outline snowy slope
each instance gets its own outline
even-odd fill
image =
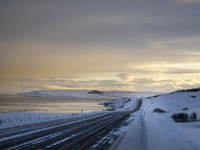
[[[146,101],[151,101],[152,105],[152,109],[156,108],[154,107],[159,107],[165,110],[170,112],[171,113],[178,112],[182,111],[183,108],[188,108],[188,110],[183,111],[186,112],[192,112],[194,111],[198,113],[199,112],[200,114],[200,88],[199,91],[194,92],[191,90],[190,92],[184,91],[177,91],[172,93],[160,95],[161,96],[155,97],[156,96],[146,99]]]
[[[179,91],[168,94],[161,95],[157,97],[153,97],[146,99],[144,99],[143,104],[143,115],[146,137],[146,147],[150,150],[167,150],[171,149],[176,150],[182,149],[183,150],[200,150],[200,120],[199,122],[200,116],[200,91],[196,90],[191,90]],[[174,122],[174,120],[170,117],[175,113],[187,113],[189,116],[192,112],[196,112],[197,114],[198,121],[194,122],[178,123]],[[160,108],[166,111],[166,113],[157,113],[152,111],[156,108]],[[185,111],[184,108],[189,108]]]
[[[73,116],[77,116],[80,114],[64,113],[35,113],[19,112],[16,112],[12,113],[1,113],[0,116],[0,129],[12,127],[26,125],[36,123],[45,122],[55,120],[62,119]]]
[[[152,150],[200,150],[200,89],[192,89],[190,90],[183,90],[167,94],[160,95],[146,98],[142,98],[143,100],[142,108],[138,112],[131,114],[134,116],[134,120],[130,123],[125,133],[117,143],[113,143],[111,150],[120,150],[124,149],[129,150],[135,149],[136,150],[147,150],[145,149]],[[197,121],[193,122],[177,123],[170,117],[175,113],[186,113],[189,115],[193,112],[197,112]],[[108,102],[108,105],[112,107],[116,106],[116,108],[120,108],[126,100],[122,98],[114,101]],[[159,113],[152,111],[156,108],[159,108],[165,110],[165,113]]]
[[[89,93],[93,91],[85,90],[43,90],[39,91],[29,92],[19,93],[25,96],[42,97],[68,97],[85,98],[111,98],[128,97],[137,97],[146,96],[146,97],[155,95],[160,93],[152,92],[133,92],[115,91],[103,91],[99,93]]]
[[[100,105],[105,105],[103,106],[108,107],[112,109],[113,110],[117,111],[128,110],[132,109],[135,105],[136,104],[136,100],[140,99],[136,97],[132,97],[130,98],[124,97],[126,98],[119,98],[111,101],[100,103]]]
[[[94,112],[80,113],[37,113],[23,112],[5,113],[0,113],[0,129],[9,128],[11,127],[22,126],[37,123],[52,121],[54,121],[62,119],[72,118],[77,118],[77,120],[84,116],[94,116],[94,115],[103,113],[106,111],[92,111]]]
[[[84,97],[93,98],[91,97],[100,98],[108,97],[111,98],[115,98],[117,99],[107,102],[100,104],[105,105],[116,111],[121,111],[130,109],[134,106],[136,99],[142,99],[143,101],[141,108],[138,112],[132,114],[131,116],[133,121],[127,126],[126,131],[123,131],[124,134],[118,142],[117,144],[113,144],[115,149],[119,150],[123,148],[127,150],[135,149],[144,150],[142,149],[155,150],[196,150],[200,150],[200,88],[197,89],[185,90],[176,91],[172,93],[159,95],[145,98],[146,97],[138,97],[141,96],[148,96],[146,95],[139,95],[143,93],[125,92],[104,92],[101,94],[89,94],[90,91],[86,91],[80,90],[81,91],[67,90],[41,91],[31,92],[27,93],[23,93],[23,95],[28,96],[44,96],[61,97],[59,96],[68,97]],[[176,113],[185,113],[189,115],[194,112],[197,113],[197,121],[193,122],[178,123],[173,120],[171,116]],[[31,123],[38,119],[38,115],[34,117],[35,116],[27,113],[26,117],[21,117]],[[159,108],[166,111],[163,113],[153,112],[155,108]],[[60,114],[59,118],[71,117],[70,115]],[[5,116],[5,119],[8,121],[9,116]],[[53,115],[51,119],[58,119],[58,117],[53,118]],[[20,125],[19,121],[21,119],[17,119],[17,121]],[[19,116],[15,116],[15,119]],[[13,118],[13,124],[15,120]],[[44,118],[49,118],[45,116]]]

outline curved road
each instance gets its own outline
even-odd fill
[[[62,150],[71,149],[86,149],[90,147],[98,141],[100,137],[107,135],[112,128],[119,125],[123,120],[129,116],[129,114],[139,110],[142,101],[138,100],[132,110],[123,111],[103,112],[99,114],[88,115],[80,117],[76,117],[65,119],[34,124],[6,129],[0,130],[0,149],[11,149],[15,150],[22,149],[30,150],[41,149],[51,149],[49,150],[58,149],[64,149]],[[106,147],[106,142],[103,144],[98,146],[98,149],[102,149]]]

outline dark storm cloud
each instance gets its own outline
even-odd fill
[[[111,88],[111,86],[127,88],[131,86],[128,83],[132,78],[129,74],[133,73],[148,74],[153,74],[160,73],[166,75],[195,74],[199,73],[200,41],[200,4],[199,0],[114,0],[82,0],[77,1],[73,0],[59,0],[55,1],[51,0],[47,1],[41,0],[0,0],[0,81],[4,84],[3,89],[6,83],[3,80],[10,77],[19,77],[23,78],[35,76],[40,83],[25,79],[20,81],[16,79],[13,84],[23,87],[27,87],[33,82],[34,89],[37,87],[43,88],[48,86],[73,87],[84,87],[89,88],[94,87]],[[86,81],[83,79],[70,76],[70,74],[87,73],[91,72],[100,73],[116,73],[122,81],[111,81],[102,79],[102,81],[92,80]],[[40,80],[41,76],[61,76],[62,74],[67,77],[56,77]],[[149,64],[161,65],[157,67],[148,67]],[[170,64],[163,69],[162,63]],[[172,66],[178,63],[178,67]],[[189,63],[189,67],[183,65]],[[167,87],[163,83],[163,89]],[[24,86],[20,86],[22,82]],[[197,65],[192,66],[193,63]],[[142,82],[149,82],[145,80]]]
[[[135,53],[153,51],[158,51],[157,49],[152,50],[151,43],[157,41],[161,41],[173,38],[181,38],[187,36],[199,35],[200,31],[200,22],[199,18],[200,14],[200,4],[195,2],[185,3],[185,0],[168,0],[164,1],[154,0],[147,0],[143,1],[139,0],[128,0],[122,1],[118,0],[98,1],[89,0],[83,1],[38,1],[40,0],[32,1],[18,0],[20,1],[2,0],[0,7],[0,18],[1,22],[0,27],[0,41],[12,43],[16,48],[1,47],[1,51],[18,51],[15,49],[24,49],[20,46],[31,41],[31,45],[52,45],[52,49],[62,52],[63,51],[72,51],[70,47],[56,48],[57,45],[79,45],[85,49],[78,48],[74,48],[73,51],[82,51],[88,52],[87,47],[104,46],[107,52],[109,47],[111,51],[120,51],[116,49],[118,48],[121,50],[135,52]],[[39,51],[51,51],[50,47]],[[93,51],[100,51],[93,48]],[[159,51],[164,51],[160,48]],[[28,48],[25,49],[29,52]],[[16,43],[11,42],[16,41]]]
[[[1,13],[0,17],[1,21],[0,27],[2,39],[8,38],[15,39],[16,38],[21,39],[50,40],[55,41],[60,40],[67,41],[92,43],[119,44],[137,44],[135,41],[147,42],[156,39],[177,37],[184,36],[199,35],[200,22],[199,18],[200,14],[199,10],[200,6],[199,4],[180,4],[174,0],[163,1],[155,0],[147,0],[143,1],[139,0],[113,1],[94,1],[90,0],[82,1],[28,1],[12,1],[9,0],[5,1],[1,1],[0,9]]]

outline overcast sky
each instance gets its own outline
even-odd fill
[[[0,0],[0,93],[9,93],[35,90],[50,89],[83,89],[143,91],[171,91],[184,88],[200,87],[200,0],[97,0],[38,0]]]

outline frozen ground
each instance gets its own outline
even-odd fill
[[[171,93],[167,94],[159,95],[151,97],[136,97],[118,98],[115,100],[103,103],[102,104],[111,108],[116,111],[131,110],[135,105],[135,101],[138,99],[142,99],[143,101],[141,109],[137,112],[133,113],[130,117],[128,124],[115,132],[119,138],[115,141],[111,139],[109,141],[112,145],[111,149],[118,150],[122,150],[124,149],[129,150],[133,149],[138,150],[194,150],[200,150],[200,89],[195,89],[191,90],[184,90]],[[194,111],[197,115],[197,120],[193,122],[189,121],[184,123],[177,123],[170,117],[174,114],[179,113],[184,113],[190,116]],[[76,114],[59,114],[60,119],[62,118],[74,116]],[[165,111],[164,113],[153,112],[155,108],[159,108]],[[93,115],[96,113],[102,113],[100,112],[94,112],[89,114]],[[28,118],[30,114],[27,114],[26,117],[21,118]],[[59,119],[55,115],[53,119]],[[34,119],[29,123],[34,123]],[[34,118],[33,113],[30,117]],[[36,115],[35,120],[39,117]],[[40,118],[48,118],[46,116]],[[20,125],[20,121],[16,124]],[[97,95],[96,93],[91,95]],[[7,114],[9,116],[15,116]]]
[[[166,94],[147,98],[143,98],[143,102],[142,107],[138,112],[134,113],[135,117],[127,130],[118,143],[113,144],[112,149],[122,150],[123,149],[129,150],[133,149],[138,150],[194,150],[200,150],[200,91],[196,90],[191,90],[187,91],[180,91],[169,94]],[[193,122],[177,123],[170,117],[175,113],[186,113],[189,115],[194,112],[198,113],[197,114],[197,121]],[[153,111],[155,108],[159,108],[165,110],[165,113],[157,113]]]
[[[30,124],[43,122],[61,119],[63,119],[75,116],[79,116],[81,114],[75,113],[37,113],[21,112],[17,112],[15,113],[0,113],[0,129],[5,128],[18,126]],[[133,92],[103,92],[103,94],[90,94],[91,91],[81,90],[48,90],[46,91],[37,91],[33,92],[21,93],[22,95],[29,96],[49,97],[70,97],[97,98],[110,98],[122,96],[140,95],[142,93],[138,92],[139,93]],[[122,110],[130,107],[134,105],[134,101],[129,102],[127,103],[122,100],[126,100],[127,99],[119,98],[115,104],[114,108],[116,104],[116,110]],[[122,104],[122,103],[126,105],[123,109],[117,107]],[[153,95],[153,93],[149,92],[148,92],[144,95]],[[88,114],[95,114],[100,112],[92,112]],[[84,115],[86,115],[85,112]]]
[[[36,123],[44,122],[62,119],[66,119],[67,118],[76,116],[78,120],[79,115],[81,118],[83,114],[84,115],[96,115],[97,113],[101,113],[101,111],[93,111],[95,112],[86,113],[80,114],[82,113],[37,113],[23,112],[5,113],[0,113],[0,129],[18,126],[26,125]],[[135,105],[135,99],[138,99],[136,98],[130,98],[132,99],[126,98],[120,98],[113,101],[108,102],[110,103],[113,104],[108,106],[117,110],[123,110],[132,109]],[[104,103],[100,104],[103,105]]]
[[[61,149],[87,149],[94,145],[95,149],[104,149],[104,147],[113,143],[114,139],[123,133],[124,130],[122,128],[118,128],[122,126],[125,130],[127,123],[131,121],[127,118],[131,112],[137,111],[141,105],[140,100],[133,102],[133,106],[125,111],[104,111],[88,113],[80,115],[75,116],[71,116],[63,119],[59,119],[42,123],[33,124],[0,130],[0,145],[1,149]],[[98,141],[100,143],[94,143]]]
[[[147,145],[147,149],[152,150],[167,150],[171,149],[176,150],[200,150],[200,120],[199,122],[200,116],[200,91],[190,90],[192,91],[180,91],[169,94],[162,95],[160,96],[147,99],[144,99],[143,108],[144,109],[143,116],[145,124],[146,137]],[[189,116],[193,112],[197,113],[197,122],[175,123],[171,116],[175,113],[187,113]],[[166,111],[166,113],[156,113],[152,111],[156,108],[160,108]],[[188,110],[184,110],[185,107]]]
[[[0,129],[13,127],[18,126],[26,125],[30,124],[43,122],[56,120],[61,119],[67,118],[68,117],[81,115],[79,114],[61,113],[31,113],[21,112],[17,112],[15,113],[4,113],[0,114]]]

